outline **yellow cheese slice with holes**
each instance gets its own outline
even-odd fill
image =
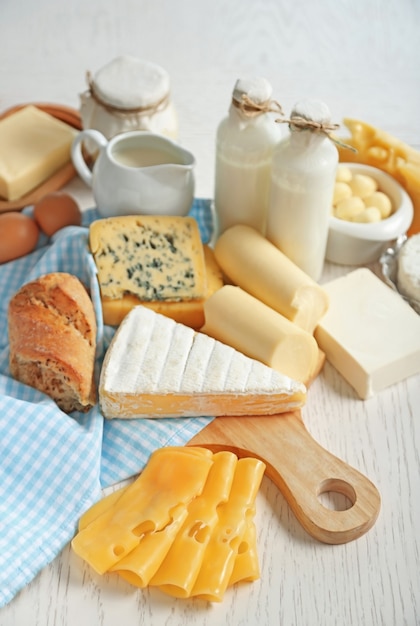
[[[127,486],[120,488],[106,496],[102,498],[86,511],[79,520],[78,529],[80,531],[84,529],[97,518],[102,514],[111,509],[117,502],[122,495],[131,485],[127,485]]]
[[[183,448],[169,448],[164,451],[152,454],[146,467],[133,484],[128,487],[114,503],[76,535],[72,542],[73,550],[86,561],[99,573],[104,573],[138,546],[142,539],[151,533],[160,531],[173,522],[175,512],[179,516],[179,506],[186,505],[203,490],[209,470],[213,462],[211,456],[194,454]]]
[[[236,558],[240,547],[244,539],[248,524],[255,516],[255,500],[265,469],[265,465],[262,461],[252,458],[243,458],[238,461],[235,471],[230,495],[228,501],[219,507],[218,512],[219,519],[207,546],[202,565],[192,590],[191,596],[196,596],[204,600],[220,602],[223,598],[233,572]]]
[[[235,225],[224,232],[215,244],[215,256],[222,270],[231,283],[238,286],[306,331],[312,333],[317,324],[328,308],[328,296],[323,288],[297,266],[285,255],[262,235],[254,229],[245,225]]]
[[[134,585],[142,588],[147,586],[151,578],[156,572],[161,564],[166,558],[167,554],[183,523],[188,514],[187,509],[184,504],[183,503],[171,510],[171,518],[169,522],[162,530],[154,532],[148,533],[144,536],[136,548],[120,560],[112,567],[108,570],[119,573],[121,577]]]
[[[117,502],[124,492],[131,486],[129,484],[110,493],[102,498],[88,509],[81,517],[78,524],[78,531],[82,530],[86,527],[103,513],[107,511],[117,504]],[[210,459],[212,458],[212,452],[205,448],[194,446],[189,446],[182,449],[184,454],[203,456]],[[156,459],[159,454],[166,454],[172,450],[178,450],[177,446],[168,446],[154,450],[154,458]]]
[[[248,518],[244,535],[239,545],[238,550],[228,585],[231,586],[239,582],[251,582],[260,578],[260,569],[257,548],[257,536],[255,524]]]
[[[238,458],[232,452],[222,451],[213,456],[213,465],[209,473],[205,487],[201,495],[192,501],[188,508],[188,515],[180,531],[176,537],[165,559],[151,581],[151,585],[157,586],[170,595],[184,598],[189,597],[202,565],[205,552],[218,521],[218,511],[220,506],[228,501]]]

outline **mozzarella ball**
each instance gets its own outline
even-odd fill
[[[345,220],[352,220],[356,215],[360,213],[365,209],[365,205],[363,201],[360,197],[356,196],[352,196],[339,202],[336,207],[334,213],[335,217]]]
[[[355,174],[350,182],[348,183],[352,191],[353,195],[358,196],[362,199],[372,195],[377,189],[377,182],[370,176],[365,175],[361,174]]]
[[[347,167],[342,165],[338,165],[336,175],[336,180],[337,182],[341,182],[348,183],[352,178],[352,174],[351,169]]]
[[[384,193],[380,191],[375,191],[373,194],[364,199],[366,207],[376,207],[379,211],[382,219],[389,217],[392,212],[392,204],[390,198]]]
[[[353,217],[352,221],[362,223],[372,223],[381,221],[381,215],[380,210],[376,207],[372,206],[366,208],[362,211]]]
[[[347,183],[343,182],[337,181],[334,186],[333,201],[333,205],[337,205],[340,201],[345,199],[351,197],[352,191],[350,187]]]

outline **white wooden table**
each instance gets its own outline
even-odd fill
[[[78,94],[85,89],[85,71],[93,71],[123,52],[160,63],[171,75],[173,97],[179,113],[180,141],[197,156],[197,197],[212,197],[213,191],[215,129],[227,109],[234,80],[244,75],[262,75],[270,80],[287,113],[300,97],[319,97],[328,103],[337,122],[346,116],[363,119],[420,148],[420,5],[419,0],[323,0],[319,2],[276,0],[153,0],[73,0],[67,3],[50,0],[2,0],[0,7],[1,42],[0,67],[0,111],[24,102],[53,102],[78,107]],[[98,577],[67,548],[0,612],[0,626],[81,626],[188,625],[331,626],[414,626],[420,623],[420,375],[385,390],[371,400],[362,402],[329,363],[311,388],[303,417],[309,431],[320,444],[368,476],[377,485],[382,497],[382,508],[375,526],[363,537],[346,545],[330,546],[313,541],[300,527],[277,488],[265,477],[257,501],[258,544],[261,563],[261,579],[253,584],[234,587],[221,604],[211,605],[195,601],[174,600],[154,591],[140,591],[111,576]],[[91,193],[77,178],[67,186],[84,208],[93,206]],[[326,266],[323,280],[342,274],[349,268]]]

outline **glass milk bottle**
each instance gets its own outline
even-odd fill
[[[268,81],[263,78],[237,80],[233,91],[232,100],[227,117],[221,121],[217,131],[216,144],[215,189],[215,209],[218,222],[219,235],[229,227],[239,223],[249,225],[264,234],[270,181],[271,160],[274,148],[283,135],[282,129],[274,120],[273,113],[281,113],[281,106],[271,99],[272,88]]]
[[[289,121],[290,135],[279,143],[273,156],[271,185],[266,234],[267,238],[305,272],[316,281],[320,279],[324,263],[332,201],[339,152],[327,133],[336,129],[338,125],[330,125],[330,110],[323,102],[308,100],[295,105]]]

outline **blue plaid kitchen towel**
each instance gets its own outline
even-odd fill
[[[167,445],[183,445],[211,421],[211,417],[179,419],[104,420],[97,406],[86,414],[75,412],[70,416],[60,411],[54,402],[43,394],[12,379],[9,370],[7,310],[10,298],[25,283],[45,273],[56,271],[68,272],[78,276],[90,290],[98,321],[97,375],[115,329],[103,324],[94,262],[88,250],[88,228],[90,223],[99,217],[95,208],[84,212],[82,227],[65,227],[49,240],[41,236],[36,249],[30,255],[0,266],[0,607],[6,604],[48,564],[55,558],[74,535],[79,517],[90,506],[101,497],[101,489],[134,475],[141,470],[154,450]],[[207,243],[211,237],[213,224],[209,200],[196,199],[190,213],[198,222],[203,242]],[[32,206],[23,211],[31,212]]]

